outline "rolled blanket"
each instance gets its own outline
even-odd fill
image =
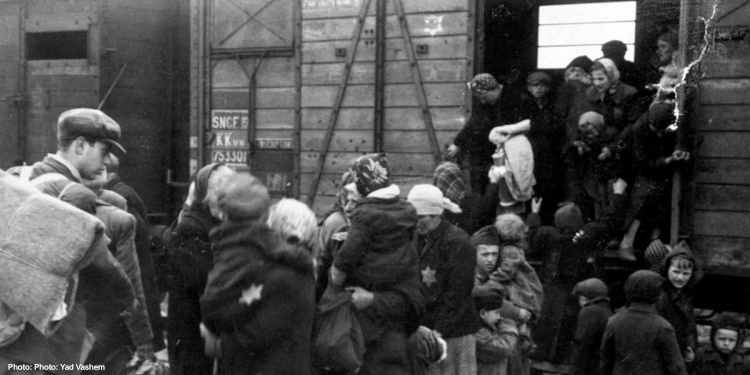
[[[28,183],[4,172],[0,171],[0,220],[3,224],[0,228],[0,273],[0,300],[6,304],[42,333],[48,336],[54,332],[55,324],[51,321],[57,309],[65,303],[68,313],[73,309],[79,271],[91,261],[94,249],[104,240],[104,226],[98,219],[68,204],[41,193]]]

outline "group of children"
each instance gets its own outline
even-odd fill
[[[675,247],[664,260],[661,274],[647,270],[636,271],[628,277],[624,289],[629,304],[614,315],[610,307],[607,284],[597,278],[590,278],[577,283],[573,290],[581,306],[576,325],[573,351],[570,362],[573,375],[608,374],[686,374],[711,375],[716,374],[737,375],[750,373],[750,358],[743,353],[743,336],[740,322],[729,316],[723,315],[713,321],[710,337],[710,345],[698,349],[696,327],[691,294],[691,289],[697,277],[698,266],[689,250],[684,245]],[[517,305],[502,285],[489,282],[475,288],[473,297],[482,322],[482,329],[476,334],[478,374],[519,374],[513,366],[514,358],[521,356],[521,328],[526,321],[517,317],[507,305],[509,301]],[[479,275],[486,270],[489,241],[476,241]],[[484,234],[478,232],[473,238],[480,238]]]

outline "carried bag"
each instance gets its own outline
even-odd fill
[[[351,301],[352,292],[346,291],[330,283],[319,303],[315,319],[315,329],[313,337],[313,357],[317,368],[334,371],[348,371],[357,372],[363,362],[364,346],[364,337],[358,320],[354,313]]]

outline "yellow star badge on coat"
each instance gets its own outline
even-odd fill
[[[245,304],[249,306],[255,301],[261,299],[261,295],[263,287],[262,283],[259,285],[253,284],[247,289],[242,291],[242,295],[239,299],[239,304]]]
[[[424,270],[421,271],[422,275],[422,282],[428,286],[428,287],[432,286],[430,285],[437,282],[435,275],[436,271],[437,270],[432,270],[428,265]]]

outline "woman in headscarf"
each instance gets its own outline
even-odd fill
[[[230,176],[235,172],[223,164],[214,163],[206,166],[199,170],[194,179],[195,188],[191,204],[183,210],[180,220],[176,226],[170,242],[170,257],[168,267],[168,282],[169,300],[167,326],[170,367],[172,374],[211,374],[213,365],[212,359],[204,355],[204,345],[198,328],[201,321],[200,298],[206,286],[208,272],[213,268],[213,259],[210,248],[209,231],[219,223],[219,212],[216,202],[216,190]]]
[[[586,94],[589,104],[591,110],[603,114],[608,126],[615,127],[619,132],[636,121],[640,115],[637,104],[634,99],[637,92],[635,88],[620,81],[620,73],[613,61],[607,58],[602,58],[595,61],[592,66],[591,71],[592,86],[587,89]],[[613,155],[615,150],[611,149],[608,151]]]
[[[474,233],[482,227],[493,222],[495,215],[495,209],[499,203],[498,186],[497,182],[490,181],[483,196],[468,189],[463,178],[463,174],[458,165],[452,162],[442,162],[435,170],[433,176],[433,184],[441,190],[443,195],[461,208],[462,213],[453,213],[446,210],[443,215],[444,219],[469,233]]]

